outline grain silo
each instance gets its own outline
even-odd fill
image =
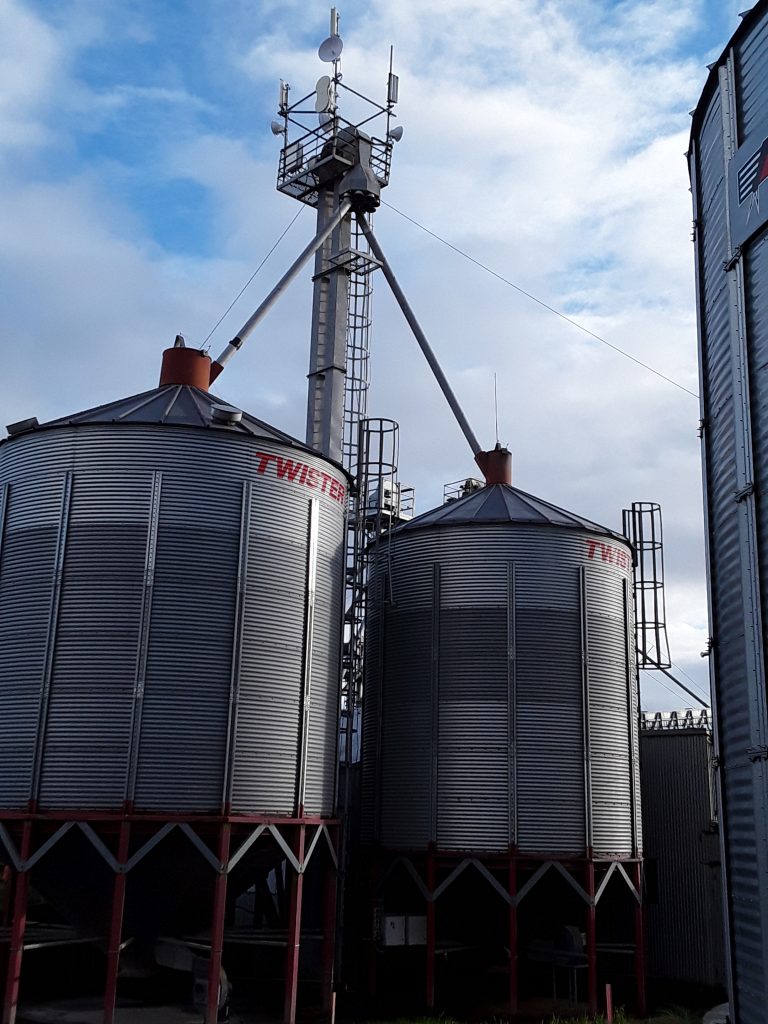
[[[632,623],[632,552],[623,536],[498,481],[397,527],[371,558],[363,738],[363,838],[370,846],[383,918],[397,933],[398,895],[388,896],[385,882],[405,866],[422,893],[425,922],[428,1002],[434,1001],[434,958],[440,947],[440,902],[469,867],[493,889],[500,908],[508,907],[508,930],[498,939],[508,951],[510,1011],[518,1001],[517,955],[570,970],[575,995],[578,969],[586,971],[588,1002],[596,1007],[599,956],[632,953],[642,980],[642,923],[640,913],[641,830],[638,771],[637,683]],[[601,914],[614,890],[605,890],[613,874],[627,897],[624,918],[613,934],[598,935]],[[529,931],[520,939],[521,917],[539,896],[550,904],[538,923],[562,927],[559,934]],[[561,885],[563,911],[547,888]],[[560,949],[563,933],[576,944]]]
[[[207,393],[211,359],[196,350],[177,347],[166,351],[160,386],[152,391],[41,425],[33,420],[14,425],[0,447],[0,838],[17,873],[4,1020],[14,1020],[24,940],[25,902],[30,879],[77,928],[97,938],[107,953],[106,999],[113,1011],[120,944],[136,935],[145,941],[208,925],[209,972],[208,1018],[214,1021],[227,895],[288,860],[287,888],[293,884],[288,943],[287,986],[295,994],[303,871],[312,856],[321,864],[333,842],[341,607],[343,583],[346,476],[339,466],[286,435]]]
[[[701,409],[711,617],[711,668],[715,714],[715,751],[721,795],[724,876],[729,945],[728,962],[734,1019],[743,1024],[763,1024],[768,997],[768,711],[766,704],[766,610],[768,599],[768,519],[763,501],[768,487],[768,75],[768,4],[763,0],[742,15],[742,22],[721,56],[714,62],[693,118],[689,158],[693,197],[701,383]]]

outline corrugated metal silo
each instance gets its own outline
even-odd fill
[[[165,353],[160,388],[42,425],[33,420],[12,426],[0,449],[0,854],[15,870],[9,941],[3,1020],[15,1019],[30,882],[77,932],[76,941],[100,941],[107,952],[104,1021],[113,1021],[121,949],[133,939],[150,963],[156,938],[198,932],[210,949],[206,1019],[215,1019],[229,888],[236,896],[286,864],[281,910],[288,920],[285,1019],[295,1019],[304,872],[313,857],[312,879],[325,877],[325,931],[334,934],[337,822],[334,817],[347,477],[339,466],[275,429],[207,393],[211,359],[181,345]],[[324,950],[324,992],[330,984],[331,941]]]
[[[631,639],[631,551],[623,537],[504,484],[496,484],[419,517],[394,532],[391,543],[381,544],[370,582],[363,769],[365,834],[386,848],[494,851],[518,850],[521,854],[636,856],[640,846],[636,677]]]
[[[442,940],[449,950],[489,942],[492,934],[507,952],[509,1012],[516,1013],[519,999],[518,950],[525,948],[540,963],[559,963],[556,945],[564,933],[585,943],[568,962],[587,969],[587,1001],[593,1013],[597,1008],[598,958],[616,949],[635,956],[638,1007],[644,1004],[637,682],[633,636],[632,553],[625,537],[498,481],[397,527],[371,550],[367,617],[362,774],[362,829],[385,921],[397,921],[398,906],[413,914],[413,881],[426,903],[427,1005],[435,1004],[435,955]],[[476,908],[491,886],[496,904],[480,922]],[[470,875],[485,889],[472,895]]]
[[[766,705],[765,607],[768,600],[768,522],[762,498],[768,490],[768,134],[768,3],[762,0],[749,11],[723,53],[713,66],[694,115],[689,155],[694,206],[694,224],[699,322],[703,449],[711,615],[713,693],[716,704],[716,744],[722,793],[723,859],[726,890],[733,1010],[741,1024],[763,1022],[768,998],[768,713]]]
[[[289,815],[333,813],[345,490],[342,471],[291,438],[193,388],[169,386],[9,437],[0,447],[3,528],[0,558],[0,663],[4,666],[0,726],[0,809],[66,809]]]

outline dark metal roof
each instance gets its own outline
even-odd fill
[[[439,527],[470,523],[514,523],[543,526],[554,526],[567,529],[573,529],[611,536],[628,543],[623,535],[570,512],[507,484],[492,484],[466,496],[425,513],[398,528],[395,532],[400,532],[428,527]]]
[[[157,425],[202,428],[277,442],[322,458],[326,458],[297,439],[212,394],[188,385],[169,384],[132,396],[40,424],[31,418],[29,427],[14,433],[13,437],[65,426],[85,426],[106,424]],[[349,476],[340,464],[328,459],[331,463]],[[11,438],[5,438],[0,444],[7,442]]]
[[[154,424],[201,427],[277,440],[282,443],[304,447],[298,440],[243,411],[235,408],[216,396],[191,386],[170,384],[139,394],[46,422],[36,429],[64,426],[90,425],[111,423]],[[241,414],[235,423],[229,420],[227,410]]]

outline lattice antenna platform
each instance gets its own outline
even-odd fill
[[[638,667],[642,669],[670,669],[671,663],[666,623],[664,583],[663,534],[661,508],[659,504],[651,502],[634,502],[630,509],[623,510],[623,531],[635,549],[634,582],[635,626]]]
[[[389,182],[392,148],[404,133],[401,126],[393,127],[394,109],[398,99],[399,80],[392,70],[392,49],[384,104],[373,100],[343,83],[341,68],[343,43],[339,34],[339,15],[334,7],[331,11],[331,33],[318,49],[319,60],[331,66],[331,73],[321,75],[312,91],[291,102],[289,84],[281,80],[278,113],[281,120],[272,121],[272,133],[284,136],[278,170],[277,189],[311,206],[318,206],[321,194],[330,187],[340,185],[339,194],[345,194],[344,179],[351,176],[349,183],[360,187],[352,190],[352,194],[370,191],[375,197],[367,208],[372,211],[378,204],[378,192]],[[357,106],[355,119],[344,116],[338,105],[341,94]],[[366,180],[358,174],[361,167]]]

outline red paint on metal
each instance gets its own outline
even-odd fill
[[[136,812],[130,814],[117,811],[83,810],[48,811],[30,814],[25,811],[1,809],[0,814],[0,821],[27,821],[118,822],[126,821],[162,825],[167,823],[212,824],[262,824],[282,827],[301,824],[335,826],[339,824],[339,819],[312,815],[288,818],[271,815],[258,815],[184,814]]]
[[[611,984],[606,984],[605,989],[606,1017],[607,1024],[613,1024],[614,1020],[613,1011],[613,1007],[612,988]]]
[[[478,452],[475,456],[475,460],[484,476],[487,485],[498,484],[512,484],[512,457],[510,451],[497,443],[493,450]]]
[[[298,872],[293,874],[291,881],[288,939],[285,972],[284,1024],[295,1024],[298,992],[303,886],[304,874]],[[303,866],[306,838],[306,828],[300,824],[294,852],[299,864]]]
[[[172,385],[189,385],[207,392],[211,379],[211,360],[209,356],[197,349],[182,347],[170,347],[163,352],[159,386]]]
[[[209,963],[206,1014],[206,1024],[215,1024],[218,1019],[220,979],[221,974],[225,921],[227,882],[228,877],[226,867],[228,862],[231,836],[231,827],[224,823],[219,831],[218,849],[219,871],[216,878],[214,889],[213,912],[211,935],[211,950]]]
[[[104,1024],[113,1024],[115,1017],[118,973],[127,877],[125,871],[120,871],[115,876],[107,951],[107,964],[105,986],[103,1016]],[[120,825],[117,858],[119,865],[124,865],[129,858],[130,826],[127,822]]]
[[[325,871],[326,875],[322,956],[322,999],[323,1009],[327,1014],[332,1015],[334,1011],[334,975],[336,940],[337,897],[338,893],[337,872],[332,860],[328,855]],[[336,849],[338,849],[338,843],[334,842]]]
[[[435,901],[430,898],[426,908],[426,1006],[431,1011],[435,1005],[435,959],[436,937],[436,912]],[[435,882],[436,878],[435,859],[430,853],[427,858],[427,878],[426,882],[428,891],[431,897],[436,887]]]
[[[586,928],[586,944],[588,979],[588,1009],[591,1014],[597,1014],[597,965],[596,936],[595,873],[595,864],[590,860],[586,865],[586,889],[590,902],[587,907]]]
[[[509,908],[509,1013],[514,1016],[518,1010],[518,930],[517,907],[513,901]],[[510,896],[514,898],[517,893],[517,863],[512,855],[509,860],[508,879],[508,888]]]
[[[636,974],[636,988],[637,1010],[640,1015],[646,1015],[646,985],[645,944],[644,908],[642,903],[642,862],[637,861],[633,867],[633,881],[641,898],[635,907],[635,934],[636,956],[635,960]]]
[[[27,909],[29,886],[29,871],[19,871],[16,877],[6,984],[3,1007],[2,1024],[15,1024],[17,1011],[23,950],[24,935],[26,927]],[[31,851],[32,821],[25,821],[23,828],[19,854],[22,864],[29,858]]]
[[[217,378],[223,370],[224,367],[217,361],[213,361],[210,368],[210,373],[209,384],[213,384],[213,383]]]

